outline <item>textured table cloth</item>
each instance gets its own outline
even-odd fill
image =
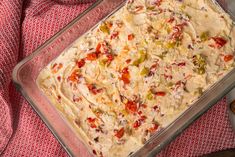
[[[11,75],[13,68],[18,62],[31,53],[39,46],[67,24],[92,3],[92,0],[16,0],[1,0],[0,3],[0,156],[7,157],[17,157],[21,156],[30,157],[57,157],[68,156],[42,121],[36,114],[25,100],[15,89],[11,80]],[[231,148],[235,148],[235,135],[229,123],[226,111],[226,99],[224,98],[199,119],[194,123],[179,136],[157,156],[162,157],[178,157],[197,156],[216,151]]]

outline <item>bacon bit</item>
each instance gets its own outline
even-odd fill
[[[57,79],[60,83],[61,80],[61,76],[58,76]]]
[[[96,60],[98,58],[98,54],[95,52],[88,54],[86,58],[87,60],[92,61]]]
[[[130,82],[130,76],[129,72],[128,67],[127,67],[123,69],[121,73],[122,73],[120,80],[121,80],[125,83],[123,84],[129,84]]]
[[[150,133],[153,133],[158,129],[159,125],[155,123],[152,125],[154,126],[148,129]]]
[[[96,123],[95,125],[96,119],[97,118],[89,118],[91,117],[87,118],[87,120],[91,128],[97,128]]]
[[[159,91],[161,92],[156,92],[155,95],[158,96],[165,96],[167,94],[165,92]]]
[[[227,42],[226,40],[221,37],[212,37],[212,38],[215,42],[215,44],[210,44],[209,46],[211,47],[220,49],[220,48],[224,47]]]
[[[225,56],[224,57],[224,61],[227,62],[231,61],[233,59],[233,55],[227,55]]]
[[[125,133],[124,128],[123,126],[123,128],[119,129],[121,130],[115,131],[115,133],[116,131],[115,136],[120,139],[121,138],[124,136],[124,131]]]
[[[173,17],[172,17],[166,21],[169,23],[170,23],[174,22],[175,18]]]
[[[135,35],[134,37],[134,34],[129,34],[128,37],[129,42],[130,41],[134,39]]]
[[[114,39],[118,37],[119,33],[120,32],[115,31],[117,32],[115,32],[111,35],[110,39]]]
[[[52,67],[52,73],[56,73],[61,69],[63,68],[63,64],[61,63],[57,64],[56,62]]]
[[[80,59],[82,60],[76,62],[76,65],[79,67],[77,68],[82,68],[85,64],[85,60],[84,59]]]
[[[80,77],[82,76],[79,74],[79,70],[77,69],[75,70],[74,70],[72,74],[68,77],[68,80],[74,82],[78,82]]]
[[[138,108],[137,109],[137,104],[133,101],[128,101],[125,105],[125,109],[130,112],[134,113],[137,112]]]
[[[131,59],[127,59],[126,62],[128,65],[131,61]]]
[[[97,89],[95,85],[93,84],[88,84],[87,86],[90,92],[95,95],[103,91],[101,90],[103,89]]]

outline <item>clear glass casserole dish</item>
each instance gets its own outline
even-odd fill
[[[70,156],[92,156],[67,122],[50,103],[46,97],[41,93],[36,84],[36,80],[39,72],[66,49],[70,47],[73,42],[78,38],[96,25],[100,20],[113,13],[124,4],[125,0],[99,0],[88,9],[57,34],[40,47],[32,54],[19,63],[15,68],[13,74],[13,79],[16,86],[22,93],[55,136]],[[130,156],[153,156],[172,140],[194,121],[234,87],[235,85],[235,68],[231,72],[205,92],[198,100],[179,117],[174,122],[150,138],[142,148]],[[225,4],[230,4],[228,8],[233,8],[232,2],[228,1],[224,3],[217,1],[231,16],[234,20],[232,10],[226,9]]]

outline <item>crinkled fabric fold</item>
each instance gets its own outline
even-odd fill
[[[32,53],[35,49],[52,36],[88,7],[96,0],[17,0],[4,0],[0,2],[0,155],[4,157],[16,157],[20,156],[35,157],[43,157],[41,156],[51,157],[68,156],[41,120],[26,101],[15,89],[11,80],[11,74],[15,65],[25,57]],[[212,108],[204,115],[187,129],[157,156],[162,157],[179,157],[196,156],[220,150],[231,148],[235,148],[235,136],[229,123],[226,111],[226,101],[224,98]]]

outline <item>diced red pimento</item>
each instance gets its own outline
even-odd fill
[[[85,61],[86,60],[82,59],[78,61],[77,60],[76,65],[79,67],[77,68],[81,68],[85,65]]]
[[[134,39],[135,35],[134,37],[134,34],[129,34],[128,37],[129,42],[130,41]]]
[[[121,72],[121,76],[120,81],[121,79],[124,83],[125,84],[129,84],[130,82],[130,75],[128,67],[124,68]]]
[[[93,61],[98,59],[98,54],[95,52],[88,54],[87,55],[86,59],[90,61]]]
[[[186,24],[188,23],[184,23],[176,25],[173,27],[173,34],[171,35],[171,39],[176,40],[181,40],[182,39],[182,35],[184,26],[188,25]]]
[[[96,84],[87,84],[87,87],[91,93],[95,95],[102,92],[102,89],[96,89],[98,88],[94,85]]]
[[[156,131],[159,127],[159,125],[155,123],[152,125],[154,126],[148,129],[150,133],[152,133],[156,132]]]
[[[113,32],[110,38],[111,39],[116,39],[118,37],[119,33],[120,32],[114,31],[116,32]]]
[[[134,12],[136,13],[143,10],[144,8],[144,6],[140,5],[141,6],[136,6]]]
[[[96,48],[96,52],[99,53],[100,53],[101,45],[102,47],[101,43],[98,43]]]
[[[136,102],[128,100],[128,101],[125,105],[125,109],[130,112],[132,113],[136,113],[138,109],[137,106]]]
[[[212,37],[212,39],[213,39],[215,43],[214,44],[210,44],[209,46],[214,48],[218,48],[219,49],[225,46],[227,42],[228,41],[221,37]]]
[[[156,92],[155,95],[158,96],[162,96],[162,97],[166,95],[166,92],[160,91],[158,92]]]
[[[127,59],[126,62],[128,65],[131,61],[131,59]]]
[[[148,117],[144,116],[141,116],[141,118],[135,121],[133,125],[133,128],[138,129],[141,125],[146,119]]]
[[[114,58],[113,54],[109,53],[107,54],[106,55],[106,56],[108,60],[109,63],[113,61],[114,59]]]
[[[88,122],[90,127],[93,128],[97,128],[96,123],[95,125],[96,119],[97,118],[93,118],[89,117],[87,118],[87,122]]]
[[[169,23],[170,23],[174,22],[175,18],[173,17],[172,17],[166,21]]]
[[[115,132],[115,136],[119,139],[123,137],[124,135],[124,133],[125,131],[123,126],[120,130],[116,131]]]
[[[56,62],[52,67],[52,73],[56,73],[61,69],[63,68],[63,64],[61,63],[57,64]]]
[[[78,69],[74,70],[72,74],[68,77],[68,80],[73,82],[76,83],[74,82],[79,82],[79,80],[81,76]]]
[[[155,0],[155,2],[154,3],[159,7],[161,4],[163,0]]]
[[[225,55],[224,57],[224,61],[227,62],[231,61],[234,57],[233,55]]]
[[[179,67],[186,66],[186,63],[184,62],[179,63],[177,64]]]

